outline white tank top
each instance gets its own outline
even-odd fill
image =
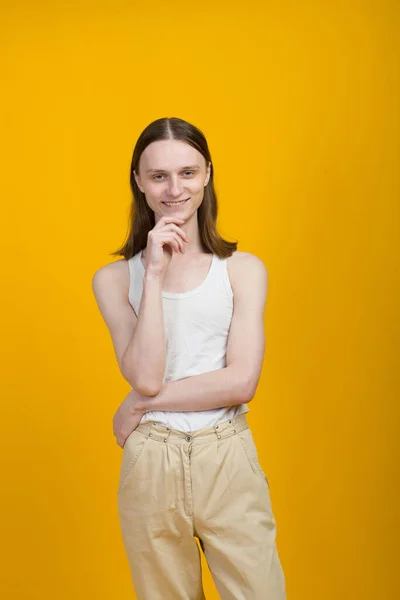
[[[226,367],[226,349],[233,310],[233,294],[227,270],[227,259],[221,259],[214,253],[211,266],[205,280],[197,288],[181,293],[162,292],[162,298],[166,343],[166,368],[162,383],[181,379]],[[246,404],[241,404],[208,410],[176,412],[172,411],[150,411],[145,413],[140,422],[156,421],[186,432],[210,426],[232,418],[239,414],[250,411]],[[130,275],[129,302],[138,316],[143,287],[145,269],[141,259],[142,250],[128,260]]]

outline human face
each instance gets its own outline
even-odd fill
[[[200,152],[185,142],[171,139],[157,141],[149,144],[143,152],[140,159],[139,173],[134,173],[136,182],[140,190],[144,193],[149,207],[154,211],[156,223],[163,216],[176,216],[187,221],[196,212],[204,197],[204,188],[209,181],[211,164],[206,165],[206,161]]]

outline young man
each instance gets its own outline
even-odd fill
[[[217,202],[213,181],[213,166],[205,137],[196,127],[180,119],[168,118],[156,120],[143,131],[136,144],[131,165],[132,206],[130,231],[126,243],[116,253],[125,259],[104,266],[94,274],[93,289],[100,311],[110,332],[121,373],[133,388],[114,415],[114,434],[123,451],[118,496],[118,505],[122,534],[137,597],[142,600],[200,600],[204,598],[197,536],[222,600],[285,600],[285,581],[276,546],[276,526],[266,477],[258,460],[257,451],[245,414],[259,382],[265,346],[263,319],[267,290],[267,272],[261,260],[252,254],[236,251],[236,244],[222,239],[216,230]]]

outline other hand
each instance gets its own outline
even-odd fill
[[[142,417],[145,412],[141,409],[138,408],[138,401],[143,399],[143,396],[135,390],[131,390],[126,397],[117,410],[113,418],[113,432],[116,438],[117,444],[122,448],[124,447],[126,440],[129,436],[139,424]]]

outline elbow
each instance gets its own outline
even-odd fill
[[[128,382],[132,387],[136,391],[140,394],[144,396],[156,396],[160,391],[162,386],[162,382],[158,381],[153,381],[148,379],[144,379],[139,377],[134,377],[130,376],[132,377],[126,378]]]
[[[134,390],[140,394],[144,396],[156,396],[160,392],[162,385],[162,381],[150,380],[149,378],[137,377],[131,377],[128,381]]]
[[[162,386],[162,382],[151,382],[147,381],[142,383],[139,379],[135,384],[131,383],[132,387],[139,393],[145,396],[156,396],[160,391]]]
[[[252,400],[255,395],[257,388],[258,384],[258,380],[256,381],[252,377],[242,378],[238,387],[238,404],[243,404],[248,403]]]
[[[140,394],[144,396],[156,396],[160,392],[162,385],[162,381],[151,380],[148,378],[137,376],[130,370],[127,370],[122,368],[121,373],[126,381],[130,384],[132,388]]]

